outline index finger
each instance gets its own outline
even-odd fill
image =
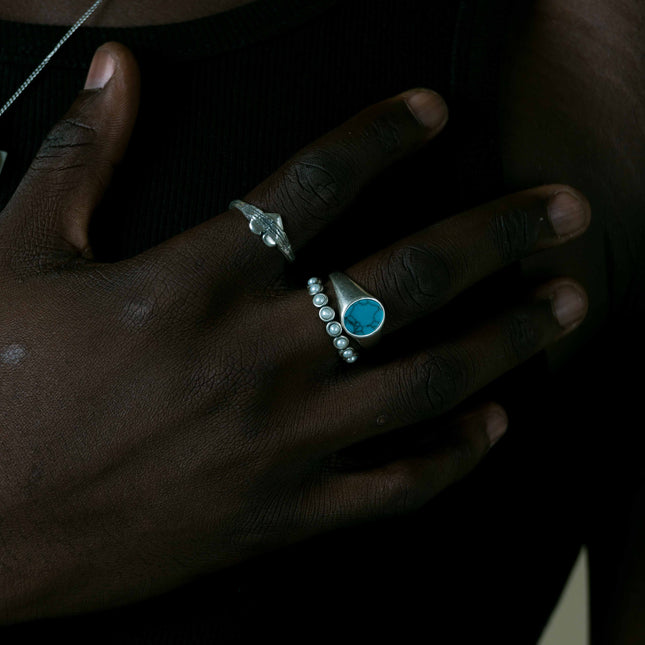
[[[436,135],[444,126],[448,118],[448,110],[443,98],[432,90],[419,89],[408,91],[369,107],[301,150],[272,175],[249,193],[244,199],[262,209],[279,212],[288,223],[290,239],[295,249],[301,247],[350,205],[363,187],[393,163],[410,154]]]
[[[431,90],[415,89],[370,106],[341,125],[299,151],[272,175],[245,195],[242,199],[268,213],[278,213],[282,218],[290,243],[296,251],[350,206],[363,187],[389,166],[419,148],[441,131],[448,119],[448,108],[441,96]],[[182,234],[180,244],[188,244],[199,258],[211,257],[220,269],[223,259],[231,265],[253,264],[263,267],[263,274],[282,271],[283,257],[277,250],[268,248],[248,230],[248,224],[239,210],[233,208],[210,221]]]

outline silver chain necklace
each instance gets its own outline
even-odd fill
[[[58,42],[46,57],[39,64],[14,93],[0,109],[0,118],[5,113],[16,100],[40,73],[58,51],[64,44],[93,14],[105,0],[96,0],[92,5],[70,28]],[[8,154],[6,151],[0,150],[0,173],[1,173]]]

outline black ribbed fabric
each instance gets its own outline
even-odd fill
[[[415,86],[431,86],[453,99],[453,121],[469,99],[467,82],[469,3],[404,2],[309,2],[260,0],[232,11],[178,25],[144,28],[83,28],[64,47],[48,69],[0,122],[0,146],[11,153],[0,184],[0,206],[7,201],[49,127],[62,115],[80,88],[94,48],[108,40],[118,40],[132,47],[142,66],[142,110],[128,157],[95,221],[94,244],[99,258],[118,259],[136,253],[225,209],[231,197],[241,195],[269,174],[299,148],[373,102]],[[1,93],[8,96],[63,33],[65,28],[0,22]],[[448,165],[438,164],[432,171],[443,171],[437,186],[456,181],[491,187],[500,175],[488,121],[477,114],[477,121],[462,120],[459,140],[468,143],[469,151],[453,150]],[[463,127],[472,128],[471,136],[464,136]],[[415,185],[417,177],[409,176],[409,185]],[[460,206],[451,201],[446,210]]]
[[[109,39],[131,46],[142,67],[142,107],[129,152],[93,222],[92,239],[98,259],[115,260],[131,256],[224,210],[231,199],[241,197],[301,147],[370,104],[412,87],[429,86],[443,93],[451,106],[451,122],[438,141],[390,170],[362,195],[342,222],[301,257],[303,275],[322,274],[423,225],[503,194],[495,121],[495,98],[504,16],[510,2],[475,0],[259,0],[233,11],[178,25],[142,28],[84,28],[68,42],[53,63],[0,122],[0,147],[11,154],[0,180],[0,207],[7,202],[49,127],[62,115],[82,85],[94,48]],[[558,463],[550,463],[550,481],[543,482],[539,442],[510,436],[465,483],[455,486],[414,516],[325,536],[211,576],[157,599],[112,611],[9,628],[0,633],[3,644],[58,638],[65,643],[257,643],[273,637],[279,642],[382,642],[387,637],[402,643],[536,642],[580,544],[576,520],[568,510],[576,489],[562,489]],[[62,34],[63,28],[0,22],[0,94],[8,97]],[[369,240],[362,233],[367,221],[376,232]],[[241,220],[240,235],[249,234]]]

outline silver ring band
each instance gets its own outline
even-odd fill
[[[281,216],[276,213],[267,213],[256,207],[240,200],[233,200],[229,205],[229,209],[235,208],[241,212],[248,221],[250,230],[255,234],[260,236],[265,245],[272,248],[276,246],[289,261],[294,262],[295,256],[292,247],[286,234]]]
[[[332,339],[333,345],[338,351],[340,356],[346,363],[351,364],[355,363],[358,358],[358,354],[354,348],[350,347],[350,342],[348,338],[342,334],[343,329],[341,323],[335,320],[336,314],[335,310],[328,304],[329,300],[327,295],[323,293],[324,286],[319,278],[310,278],[307,284],[307,288],[310,296],[312,296],[314,306],[318,309],[318,313],[321,320],[326,323],[326,329],[327,333]]]
[[[385,309],[382,303],[343,273],[335,271],[329,277],[334,289],[340,315],[340,322],[346,334],[355,339],[362,347],[371,347],[380,340],[385,319]]]

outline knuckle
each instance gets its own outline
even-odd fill
[[[193,352],[191,363],[191,375],[189,379],[189,398],[192,400],[207,401],[209,406],[226,407],[240,407],[239,412],[250,412],[253,408],[252,401],[261,393],[266,373],[261,357],[260,349],[252,344],[239,342],[230,344],[226,351],[213,351],[218,345],[218,338],[214,339],[205,337],[198,344],[202,347]]]
[[[428,353],[416,359],[413,363],[400,370],[398,391],[398,413],[404,421],[414,422],[424,418],[437,416],[451,408],[467,393],[469,377],[463,363],[454,356],[436,353]]]
[[[178,336],[185,331],[185,323],[193,309],[192,300],[188,294],[180,294],[167,282],[161,281],[151,289],[134,291],[122,299],[117,321],[121,329],[137,334],[163,333],[166,335],[173,334],[175,329]]]
[[[535,219],[527,209],[516,208],[498,213],[490,220],[489,229],[503,263],[511,263],[529,254],[535,247],[538,241],[539,230]]]
[[[295,160],[286,167],[279,190],[283,193],[282,198],[315,219],[320,212],[335,211],[341,208],[353,196],[351,178],[353,174],[349,163],[340,156],[323,149],[317,149],[307,153]]]
[[[440,478],[442,482],[441,487],[442,489],[455,482],[472,469],[481,458],[481,452],[473,441],[461,440],[453,443],[450,447],[450,454],[447,460]]]
[[[153,271],[152,266],[146,274],[138,290],[131,291],[126,298],[126,306],[123,310],[125,320],[147,322],[164,319],[168,314],[181,310],[182,303],[179,302],[181,290],[176,287],[174,275],[162,270]]]
[[[361,133],[362,137],[372,147],[375,142],[386,156],[395,156],[403,150],[404,146],[404,140],[399,121],[391,113],[383,113],[376,118],[369,120]]]
[[[411,468],[404,464],[399,464],[381,480],[379,494],[380,500],[380,505],[385,515],[401,515],[409,513],[420,508],[426,500]]]
[[[428,353],[420,362],[417,368],[421,390],[422,401],[431,415],[439,414],[451,408],[463,395],[467,388],[466,368],[455,357],[447,354]]]
[[[120,329],[138,334],[156,333],[163,329],[165,333],[185,334],[187,320],[199,319],[203,304],[194,289],[190,289],[191,278],[155,262],[143,263],[138,261],[133,263],[125,270],[113,271],[106,267],[97,268],[92,274],[94,279],[95,291],[107,302],[114,303],[116,323]]]
[[[434,498],[441,492],[461,479],[474,468],[483,455],[472,442],[464,441],[452,441],[444,447],[445,453],[441,458],[432,460],[432,471],[425,486],[425,493],[428,499]]]
[[[398,297],[408,311],[414,314],[421,314],[438,308],[449,296],[455,282],[454,270],[445,253],[437,249],[427,246],[404,246],[394,251],[389,262],[383,264],[388,274],[384,283],[393,285]]]
[[[538,328],[537,321],[527,312],[518,312],[511,315],[504,320],[502,324],[502,336],[505,347],[506,354],[515,362],[522,362],[530,357],[541,348],[542,342],[542,335]]]
[[[79,168],[79,163],[72,160],[65,164],[65,159],[74,153],[74,158],[95,146],[98,138],[98,133],[96,128],[84,120],[72,117],[66,117],[57,123],[45,138],[41,147],[36,155],[31,167],[40,171],[49,171],[58,173]]]
[[[143,297],[139,298],[135,297],[129,297],[124,302],[118,313],[118,324],[123,328],[132,331],[140,331],[145,329],[149,329],[160,316],[158,304],[156,298]]]

